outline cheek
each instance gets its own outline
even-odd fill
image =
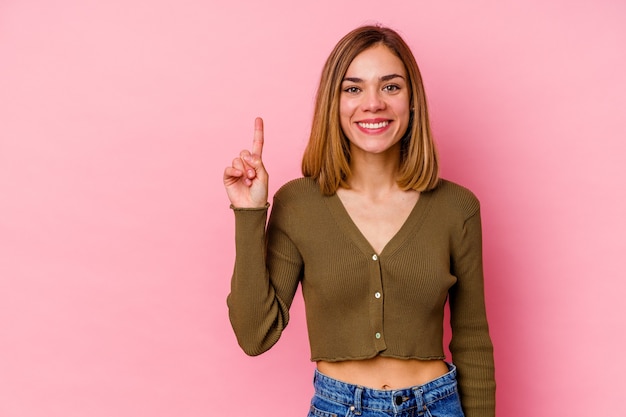
[[[349,100],[342,98],[339,103],[339,113],[341,117],[349,117],[353,112],[353,106],[350,100]]]
[[[339,114],[341,126],[344,130],[350,125],[350,120],[354,112],[354,110],[350,103],[345,100],[341,100],[339,107]]]
[[[410,105],[407,99],[406,103],[405,101],[399,102],[397,106],[396,107],[396,114],[398,114],[399,115],[403,125],[406,124],[408,127],[409,119],[411,114]]]

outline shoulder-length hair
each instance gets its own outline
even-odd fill
[[[347,182],[351,176],[350,165],[350,143],[340,127],[339,108],[342,82],[349,66],[355,57],[365,50],[380,44],[384,45],[403,62],[408,78],[411,114],[409,126],[401,141],[401,158],[397,182],[403,190],[427,191],[436,188],[439,178],[438,158],[431,132],[425,93],[421,76],[417,63],[410,49],[398,33],[391,29],[377,26],[364,26],[353,30],[338,42],[324,65],[317,94],[310,138],[304,153],[302,163],[302,172],[305,177],[311,177],[319,183],[322,193],[326,195],[333,195],[339,187],[348,187]]]

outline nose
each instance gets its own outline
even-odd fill
[[[385,102],[381,96],[380,91],[369,91],[364,94],[363,97],[362,110],[367,111],[374,112],[382,110],[385,108]]]

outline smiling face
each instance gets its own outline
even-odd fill
[[[410,90],[404,65],[401,60],[384,45],[378,44],[358,54],[351,63],[342,81],[339,108],[341,128],[351,144],[351,153],[365,152],[375,154],[379,154],[400,149],[400,140],[405,133],[409,124],[410,114]]]

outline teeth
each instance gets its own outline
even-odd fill
[[[360,126],[367,129],[379,129],[384,127],[388,125],[390,123],[387,121],[383,121],[385,122],[373,123],[358,123],[359,125]]]

